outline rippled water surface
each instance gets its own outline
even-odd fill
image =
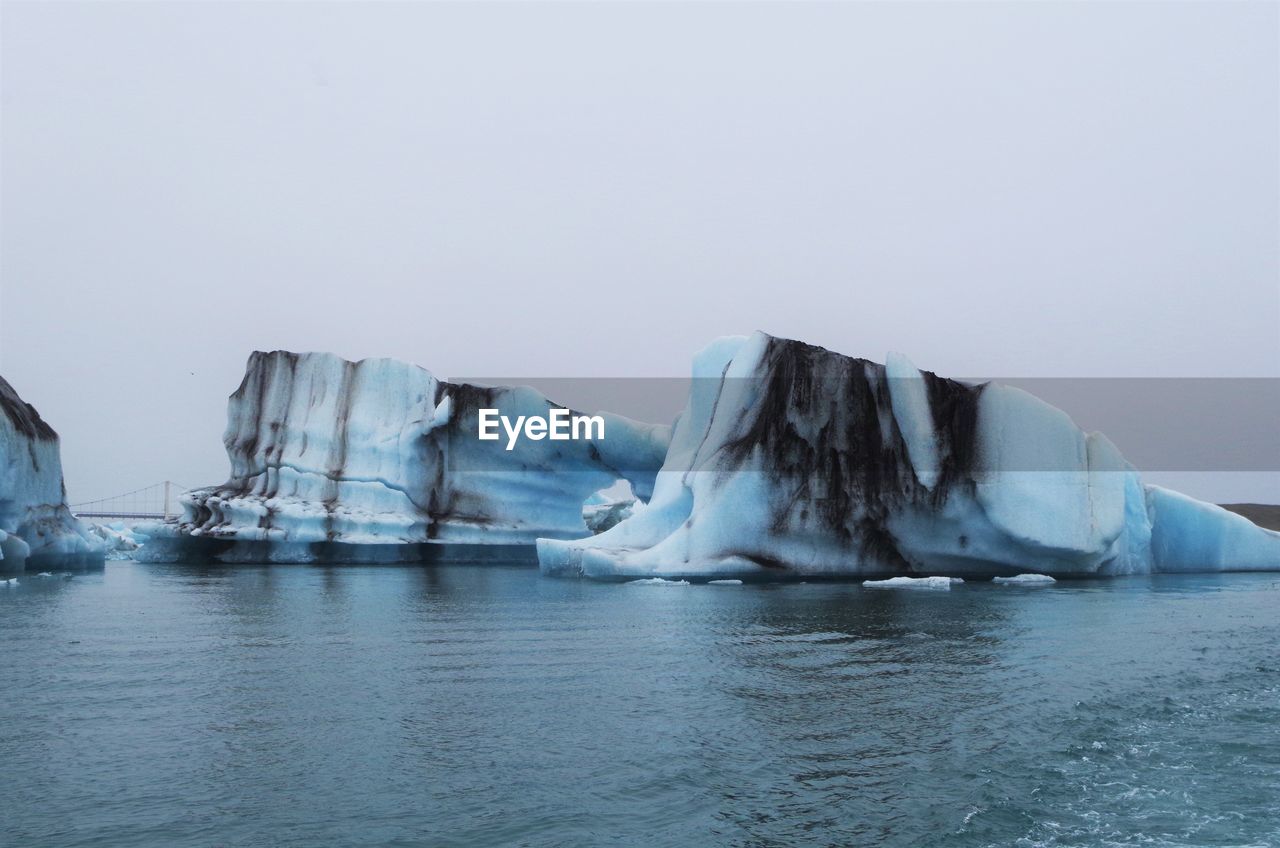
[[[273,566],[206,569],[122,563],[72,579],[27,577],[0,591],[0,690],[6,715],[0,739],[0,842],[13,845],[516,845],[1263,846],[1280,844],[1280,578],[1274,575],[1141,578],[1029,588],[971,582],[947,591],[865,589],[855,584],[635,586],[546,579],[520,567],[332,568]]]

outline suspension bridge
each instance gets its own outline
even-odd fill
[[[177,496],[191,489],[168,480],[121,494],[69,505],[71,510],[78,518],[101,518],[147,520],[165,520],[179,513]]]

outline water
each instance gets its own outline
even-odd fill
[[[1136,578],[1031,588],[969,583],[950,591],[866,590],[857,585],[631,586],[545,579],[529,568],[171,567],[121,562],[71,580],[29,577],[0,592],[0,689],[6,718],[0,738],[0,842],[14,846],[355,845],[508,845],[1259,846],[1280,844],[1280,580],[1274,575]]]

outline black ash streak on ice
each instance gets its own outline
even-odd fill
[[[971,386],[923,370],[939,449],[939,479],[932,492],[919,481],[892,409],[885,366],[860,358],[852,358],[800,341],[770,338],[760,368],[763,391],[741,433],[723,446],[728,473],[735,467],[750,467],[754,458],[763,457],[761,471],[769,480],[773,504],[771,534],[784,537],[794,526],[807,524],[812,513],[831,535],[857,547],[866,559],[891,566],[906,574],[913,570],[886,524],[891,511],[907,504],[926,504],[936,510],[956,490],[973,495],[972,471],[977,453],[977,404],[984,385]],[[786,569],[786,563],[745,550],[739,553],[768,569]]]
[[[7,381],[0,377],[0,408],[15,430],[31,442],[54,442],[58,440],[58,435],[50,425],[43,420],[34,406],[24,401]],[[34,450],[34,445],[30,445],[28,450],[30,461],[34,469],[38,471],[40,467],[38,458]]]
[[[646,510],[595,537],[573,541],[539,540],[539,562],[545,574],[614,580],[659,578],[838,579],[889,575],[993,577],[1032,571],[1063,578],[1162,572],[1280,570],[1280,537],[1218,507],[1142,482],[1137,471],[1102,434],[1083,431],[1066,413],[1023,391],[993,383],[971,385],[918,369],[893,354],[886,365],[759,333],[718,340],[697,356],[694,369],[706,383],[695,386],[673,436],[662,483]]]
[[[1015,388],[945,379],[895,358],[885,365],[762,333],[720,340],[699,355],[694,373],[719,374],[716,384],[694,389],[675,429],[621,420],[609,439],[522,443],[517,451],[477,438],[479,409],[544,415],[557,405],[529,387],[491,387],[440,381],[420,367],[384,359],[350,362],[328,354],[255,353],[230,404],[226,445],[233,468],[227,484],[190,494],[182,523],[163,526],[143,558],[167,559],[166,545],[179,555],[230,560],[345,561],[377,554],[377,561],[421,561],[448,547],[534,546],[545,573],[620,579],[631,576],[854,577],[864,574],[1006,575],[1031,570],[1062,576],[1206,570],[1267,570],[1279,566],[1280,537],[1223,510],[1142,483],[1137,473],[1101,434],[1085,433],[1063,412]],[[663,499],[598,536],[586,537],[581,501],[620,478],[648,501],[660,468],[666,469]],[[325,457],[308,457],[307,431],[325,440]]]

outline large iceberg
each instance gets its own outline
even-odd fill
[[[579,540],[539,539],[538,556],[544,573],[609,579],[688,578],[794,579],[803,577],[1014,576],[1028,571],[1070,577],[1177,571],[1280,570],[1280,536],[1226,510],[1142,483],[1138,473],[1102,434],[1082,432],[1065,413],[1018,389],[996,384],[967,384],[918,370],[904,357],[891,354],[883,365],[760,333],[716,341],[696,357],[688,404],[678,420],[651,499],[628,518],[597,536]]]
[[[306,562],[331,561],[411,562],[447,558],[532,556],[536,537],[573,538],[588,534],[582,506],[592,494],[625,479],[638,497],[649,498],[670,437],[670,429],[602,412],[603,434],[574,440],[526,439],[508,450],[508,440],[482,441],[477,437],[480,409],[495,409],[512,420],[521,415],[547,417],[556,404],[529,387],[490,387],[442,381],[418,366],[389,359],[345,360],[330,353],[252,353],[241,386],[230,396],[224,441],[231,465],[230,479],[222,485],[193,491],[182,497],[183,515],[177,522],[138,527],[151,537],[136,556],[147,561],[189,560]]]
[[[58,436],[31,405],[24,402],[8,382],[0,377],[0,572],[93,566],[102,564],[104,547],[71,513],[66,503]]]

